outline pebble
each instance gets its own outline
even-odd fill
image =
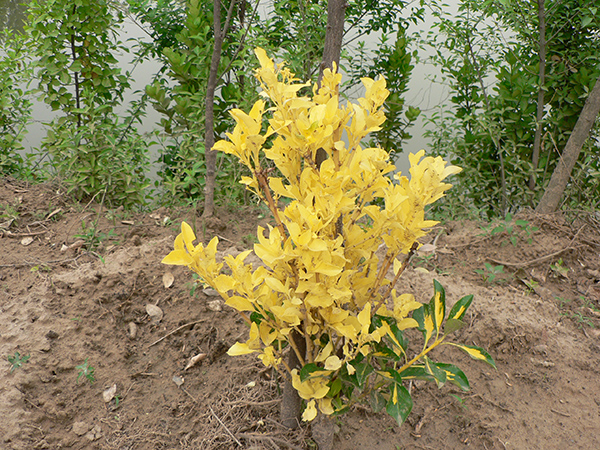
[[[128,325],[128,329],[129,337],[132,341],[133,340],[137,337],[138,328],[137,325],[133,322],[131,322]]]

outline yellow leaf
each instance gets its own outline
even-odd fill
[[[257,351],[259,349],[250,348],[248,344],[244,343],[242,343],[236,342],[226,353],[230,356],[236,356],[253,353]]]
[[[320,351],[317,357],[316,359],[315,357],[315,362],[322,362],[326,360],[331,354],[333,350],[333,346],[331,341],[329,341],[325,347]]]
[[[425,345],[427,345],[427,343],[431,337],[434,329],[434,325],[433,320],[430,314],[426,314],[424,318],[425,332],[426,330],[425,341]]]
[[[342,363],[338,356],[335,355],[328,357],[325,362],[324,369],[333,371],[337,370],[341,367]]]
[[[321,399],[317,400],[318,405],[321,412],[326,415],[330,415],[334,413],[334,409],[332,403],[333,398],[331,398],[326,397]]]
[[[285,293],[289,290],[285,288],[285,287],[281,282],[281,281],[273,277],[265,277],[264,281],[270,288],[277,292]]]
[[[161,261],[163,264],[174,265],[189,265],[193,263],[193,258],[184,250],[173,250]]]
[[[239,296],[231,296],[226,300],[225,304],[239,311],[254,311],[254,307],[251,301],[246,298]]]
[[[305,409],[302,415],[302,420],[305,421],[312,421],[317,415],[317,410],[315,404],[316,404],[315,400],[310,400],[307,404]]]
[[[363,309],[358,315],[358,320],[361,325],[361,332],[363,335],[367,335],[371,324],[371,304],[367,303]]]
[[[194,248],[193,242],[196,238],[196,237],[192,229],[186,222],[182,222],[181,226],[183,239],[187,249],[190,253],[194,251],[195,246]]]
[[[434,304],[436,323],[436,329],[439,330],[443,321],[444,317],[444,305],[441,301],[441,293],[436,291],[434,299]]]

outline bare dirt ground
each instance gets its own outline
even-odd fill
[[[28,186],[13,180],[0,180],[0,449],[315,449],[306,423],[291,433],[278,424],[280,380],[251,356],[231,358],[224,352],[248,331],[243,321],[208,291],[195,288],[189,271],[159,263],[170,250],[182,219],[194,224],[200,239],[220,235],[222,253],[234,253],[250,247],[257,224],[269,219],[256,209],[220,210],[216,218],[204,224],[190,209],[137,214],[102,209],[98,204],[68,204],[55,185]],[[470,379],[471,391],[465,394],[448,385],[442,388],[418,383],[411,386],[415,405],[407,422],[400,427],[390,417],[359,406],[336,422],[335,449],[538,449],[600,449],[600,225],[598,215],[573,214],[571,218],[522,216],[520,225],[502,224],[495,231],[486,224],[463,222],[444,223],[432,230],[426,250],[415,257],[399,286],[424,302],[430,299],[434,277],[445,286],[449,304],[467,294],[476,295],[467,323],[455,339],[485,347],[496,361],[497,370],[452,351],[437,354],[437,359],[459,365]],[[95,369],[93,385],[80,373],[85,362]],[[16,368],[7,360],[18,352],[29,359]],[[185,371],[191,356],[206,354],[202,361]],[[157,306],[164,316],[150,315],[148,305]],[[89,227],[98,220],[95,234]]]

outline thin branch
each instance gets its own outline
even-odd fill
[[[147,346],[149,348],[157,344],[166,338],[186,327],[207,321],[209,319],[204,319],[198,320],[193,322],[187,323],[175,329],[168,333],[164,336]]]
[[[213,409],[209,405],[209,408],[212,414],[217,420],[219,423],[225,430],[234,440],[240,447],[243,447],[242,443],[238,440],[215,413]]]

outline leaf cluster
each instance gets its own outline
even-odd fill
[[[250,327],[248,340],[237,343],[227,352],[231,355],[255,353],[266,366],[272,366],[291,379],[300,396],[307,401],[303,420],[313,420],[318,410],[325,414],[341,414],[368,391],[382,391],[388,412],[401,422],[409,410],[402,381],[408,368],[413,377],[462,382],[464,375],[452,366],[437,366],[425,356],[444,341],[448,333],[457,329],[472,297],[461,299],[452,310],[443,332],[446,302],[442,287],[436,284],[434,299],[427,306],[417,302],[412,294],[398,294],[393,285],[403,272],[420,239],[435,222],[425,220],[425,207],[443,196],[450,185],[442,181],[461,169],[424,154],[424,150],[409,156],[411,178],[397,174],[394,182],[387,175],[394,170],[386,150],[361,144],[369,133],[378,131],[385,120],[382,106],[389,93],[384,79],[363,79],[366,94],[355,103],[339,104],[340,74],[326,69],[320,86],[312,86],[312,98],[301,94],[309,84],[300,82],[284,64],[275,64],[260,47],[255,51],[261,66],[256,72],[264,100],[258,100],[248,114],[238,109],[230,111],[237,126],[213,148],[237,157],[251,172],[241,182],[266,202],[277,224],[266,230],[259,227],[254,251],[263,263],[257,267],[243,262],[251,250],[216,261],[218,238],[213,238],[207,245],[195,244],[195,232],[184,222],[170,254],[164,258],[163,263],[187,266],[222,296],[226,304],[239,311]],[[425,342],[417,357],[410,359],[404,330],[412,328],[422,331]],[[483,350],[455,344],[478,359],[493,363]],[[299,368],[288,365],[285,358],[292,351],[300,363]],[[263,114],[269,112],[268,127],[264,127]],[[393,281],[386,278],[389,270],[395,275]]]

